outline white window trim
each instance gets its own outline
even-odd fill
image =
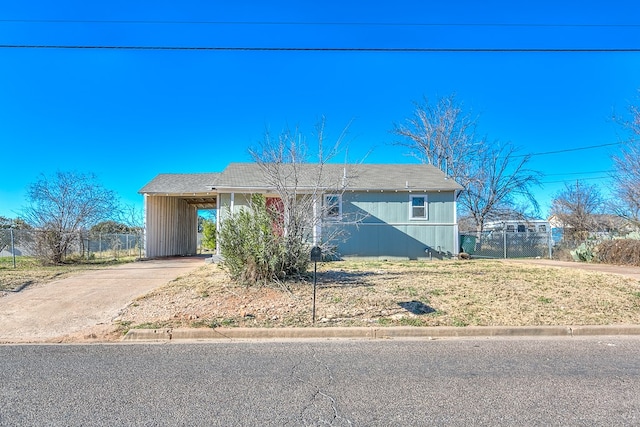
[[[409,220],[422,221],[428,220],[429,216],[428,209],[428,199],[427,194],[411,194],[409,198]],[[425,215],[422,217],[413,217],[413,198],[424,198],[424,205]]]
[[[341,221],[343,213],[342,206],[343,205],[342,194],[325,194],[323,198],[323,218],[328,221]],[[338,216],[328,216],[328,207],[329,205],[327,201],[328,198],[338,198]]]

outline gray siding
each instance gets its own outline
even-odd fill
[[[455,200],[453,192],[436,192],[416,193],[400,192],[348,192],[343,195],[343,219],[348,222],[350,218],[361,218],[358,224],[325,224],[323,234],[331,236],[333,227],[342,226],[346,231],[347,238],[332,243],[336,246],[340,255],[347,256],[376,257],[397,257],[415,259],[432,257],[441,257],[446,254],[457,254],[457,228],[455,216]],[[428,219],[419,220],[410,218],[410,194],[427,196]]]
[[[218,214],[222,220],[224,219],[232,205],[232,200],[231,193],[219,193],[218,198],[219,205]],[[245,193],[234,193],[233,202],[233,212],[236,212],[243,207],[249,207],[250,204],[251,194]]]
[[[197,209],[178,197],[148,196],[145,198],[146,240],[146,256],[150,258],[154,257],[191,255],[196,253],[197,247]]]
[[[409,222],[431,223],[433,224],[454,222],[455,205],[453,192],[428,192],[424,193],[392,192],[371,192],[359,193],[346,192],[343,196],[343,214],[367,215],[363,223],[405,224]],[[428,216],[426,220],[410,220],[410,195],[426,195],[428,203]]]
[[[341,256],[370,257],[394,257],[414,259],[433,257],[440,258],[449,254],[455,254],[455,237],[457,233],[456,225],[406,225],[398,226],[370,224],[361,224],[344,226],[347,234],[345,239],[333,243]]]
[[[322,228],[322,235],[324,239],[340,234],[340,238],[330,243],[336,246],[339,254],[343,256],[376,257],[394,257],[414,259],[432,257],[437,258],[449,254],[457,254],[457,226],[455,222],[455,201],[453,192],[413,192],[375,192],[347,192],[343,194],[343,216],[340,222],[325,221]],[[427,196],[428,218],[423,220],[410,219],[410,194]],[[219,194],[220,217],[223,221],[231,204],[231,194]],[[233,205],[236,213],[242,206],[247,206],[251,194],[235,193]],[[345,232],[336,232],[337,227]]]

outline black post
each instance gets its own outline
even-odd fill
[[[316,324],[315,323],[316,309],[316,286],[317,280],[316,282],[317,270],[317,262],[314,262],[314,271],[313,292],[313,297],[312,318],[312,323]]]
[[[314,262],[314,267],[313,290],[313,295],[312,318],[312,323],[316,324],[315,323],[316,307],[316,295],[317,273],[317,262],[322,260],[322,252],[320,247],[314,246],[311,250],[310,256],[310,260]]]

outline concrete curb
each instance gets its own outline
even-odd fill
[[[512,327],[331,327],[287,328],[251,328],[181,329],[132,329],[123,337],[123,341],[162,341],[191,340],[224,341],[269,339],[273,340],[292,339],[366,339],[371,340],[401,338],[425,338],[504,337],[597,336],[640,335],[640,325],[605,325],[601,326],[534,326]]]

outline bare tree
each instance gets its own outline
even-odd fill
[[[398,144],[409,148],[414,156],[439,168],[465,188],[459,197],[461,216],[472,218],[478,232],[482,231],[486,222],[517,211],[517,203],[528,202],[536,213],[539,208],[531,189],[539,183],[539,173],[528,168],[529,156],[518,155],[512,144],[491,144],[485,139],[477,139],[475,133],[476,119],[464,111],[462,105],[456,101],[454,95],[440,99],[436,104],[432,105],[425,99],[423,104],[416,104],[414,116],[403,125],[395,125],[393,132],[404,138]]]
[[[640,149],[635,141],[630,143],[623,149],[619,155],[613,157],[615,172],[614,178],[615,186],[614,194],[616,195],[615,208],[617,214],[624,218],[637,228],[640,227]]]
[[[613,203],[615,212],[632,224],[637,229],[640,225],[640,143],[637,141],[640,136],[640,109],[636,106],[630,106],[631,120],[623,123],[623,126],[630,131],[632,135],[624,146],[619,154],[613,156],[614,170],[613,178],[615,188],[614,193],[616,198]]]
[[[539,183],[540,173],[527,168],[527,164],[530,158],[528,155],[518,156],[512,144],[497,145],[489,147],[485,143],[485,149],[479,153],[476,163],[469,165],[470,172],[465,189],[460,195],[459,200],[462,211],[473,218],[477,232],[483,231],[485,223],[489,221],[508,218],[513,219],[521,216],[522,208],[516,210],[517,203],[524,200],[530,203],[534,210],[538,211],[538,204],[530,189]]]
[[[346,238],[345,224],[357,222],[356,214],[341,212],[333,227],[325,226],[326,217],[340,211],[340,206],[332,201],[334,197],[340,197],[356,173],[351,165],[328,164],[340,150],[346,133],[340,134],[335,143],[327,148],[325,143],[324,120],[317,126],[315,150],[311,150],[306,138],[298,130],[286,131],[275,137],[267,133],[260,146],[249,151],[263,174],[264,180],[273,196],[266,199],[255,194],[251,201],[251,210],[234,213],[222,221],[220,233],[221,250],[230,273],[239,280],[244,282],[271,281],[304,272],[308,264],[311,245],[320,246],[324,255],[330,255],[336,238]],[[318,160],[311,162],[310,150]],[[240,234],[236,231],[241,228],[250,228]],[[247,245],[248,239],[256,241]]]
[[[576,180],[575,184],[566,184],[564,189],[558,193],[552,201],[551,213],[563,227],[566,239],[576,241],[585,240],[589,234],[597,228],[598,222],[597,215],[601,213],[604,205],[602,197],[596,186],[583,184]]]
[[[39,179],[28,187],[29,206],[24,209],[23,217],[37,232],[37,248],[43,261],[54,263],[61,263],[71,245],[78,237],[79,232],[87,229],[98,222],[112,217],[118,210],[117,199],[114,192],[105,188],[97,182],[95,175],[72,172],[57,172],[51,176],[40,175]]]
[[[341,196],[348,184],[357,174],[357,168],[353,166],[329,164],[343,149],[347,129],[346,127],[331,146],[326,145],[324,117],[316,127],[316,137],[314,155],[310,154],[310,146],[305,137],[297,130],[284,132],[275,139],[267,133],[259,148],[250,150],[252,157],[262,170],[266,181],[272,187],[282,203],[282,220],[284,236],[289,236],[297,241],[312,242],[322,247],[324,253],[330,253],[332,242],[339,238],[346,238],[344,227],[332,227],[330,233],[323,227],[323,236],[318,236],[317,231],[326,215],[326,210],[337,207],[327,204],[326,194]],[[360,222],[364,218],[345,213],[341,217],[341,224]]]
[[[471,114],[464,111],[463,105],[456,100],[455,95],[451,95],[439,99],[437,103],[433,104],[426,98],[420,103],[416,102],[413,116],[403,124],[394,124],[393,133],[403,138],[396,144],[410,148],[410,153],[425,163],[435,166],[464,186],[469,175],[469,167],[477,162],[479,149],[482,145],[475,139],[476,119]]]

